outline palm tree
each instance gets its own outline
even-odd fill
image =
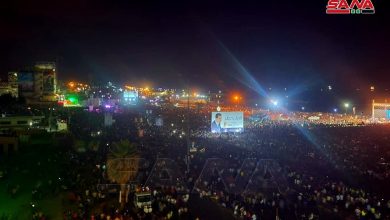
[[[127,203],[127,199],[128,191],[126,185],[129,181],[134,180],[137,174],[139,164],[139,160],[137,150],[135,144],[131,143],[127,140],[123,140],[114,143],[111,151],[108,155],[106,167],[107,167],[107,175],[110,181],[115,183],[120,184],[119,202],[124,205],[125,200]],[[125,197],[124,199],[121,197]]]

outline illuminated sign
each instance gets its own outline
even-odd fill
[[[243,112],[212,112],[211,117],[211,132],[215,133],[228,132],[242,132],[244,128],[244,124],[243,123],[244,119]]]

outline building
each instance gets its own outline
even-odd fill
[[[139,94],[138,96],[138,91],[134,90],[126,90],[128,89],[124,90],[123,94],[122,103],[125,105],[136,105],[138,102]]]
[[[390,121],[390,103],[385,102],[383,103],[375,102],[373,99],[372,104],[372,120],[377,121]]]
[[[19,96],[24,97],[26,100],[37,99],[39,95],[39,92],[37,92],[34,85],[35,85],[35,75],[33,70],[29,69],[25,70],[22,70],[18,72],[18,90]]]
[[[39,62],[34,65],[35,78],[35,91],[39,93],[41,102],[42,101],[55,101],[56,99],[57,76],[56,71],[56,64],[53,62]]]
[[[57,81],[56,64],[53,62],[37,62],[33,67],[22,70],[17,73],[17,83],[18,87],[19,95],[25,98],[28,103],[51,102],[56,101]],[[15,80],[13,77],[11,80]]]
[[[19,87],[18,86],[18,73],[16,72],[8,72],[8,81],[9,85],[15,88]]]
[[[38,124],[44,119],[44,116],[3,116],[5,117],[0,117],[0,130],[19,129],[23,129],[35,127]]]
[[[389,121],[390,119],[390,103],[383,103],[375,102],[375,100],[373,100],[372,103],[372,120],[375,121]]]
[[[18,89],[17,72],[9,72],[8,75],[8,81],[6,82],[0,82],[0,95],[9,94],[17,98],[18,96]]]
[[[0,95],[10,94],[10,95],[14,97],[18,97],[18,90],[14,88],[11,87],[8,82],[0,82]]]

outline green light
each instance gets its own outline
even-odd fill
[[[69,101],[73,103],[77,101],[77,99],[73,97],[69,97]]]

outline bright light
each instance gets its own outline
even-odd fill
[[[349,103],[344,103],[344,107],[347,108],[349,107]]]
[[[338,111],[337,108],[334,108],[333,111],[336,112]]]
[[[74,97],[69,97],[69,101],[73,103],[77,101],[78,100]]]
[[[236,96],[233,98],[237,101],[239,98],[240,97]]]
[[[301,109],[304,110],[305,110],[305,107],[302,106]]]
[[[278,106],[279,102],[278,104],[278,100],[271,100],[271,102],[274,106]]]

